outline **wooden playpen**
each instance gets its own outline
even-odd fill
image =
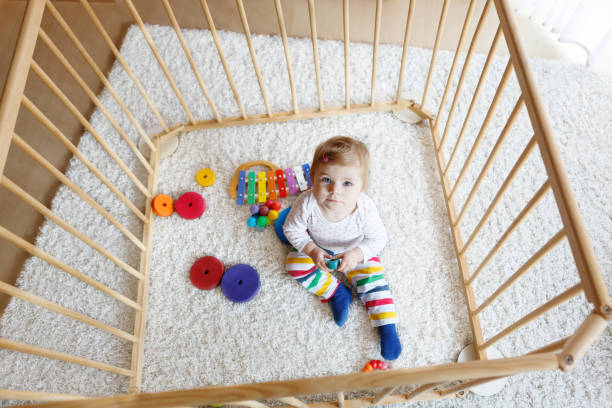
[[[495,379],[537,370],[572,370],[612,317],[611,304],[557,150],[548,118],[536,87],[524,46],[517,31],[517,25],[507,0],[487,0],[480,17],[475,15],[477,1],[470,1],[458,39],[457,48],[438,111],[426,109],[432,76],[450,1],[444,0],[439,16],[433,52],[422,100],[402,99],[402,84],[414,10],[420,5],[414,0],[407,2],[407,15],[397,94],[393,101],[376,100],[376,65],[384,0],[371,1],[375,11],[370,104],[350,104],[350,75],[349,0],[342,1],[344,41],[346,103],[342,106],[324,106],[317,44],[316,1],[307,0],[318,96],[318,107],[301,107],[293,78],[285,21],[280,0],[273,0],[286,59],[293,110],[278,113],[271,110],[253,46],[243,0],[235,0],[266,110],[259,114],[247,114],[237,92],[206,0],[199,1],[241,114],[237,117],[221,117],[185,41],[169,0],[161,1],[214,116],[213,120],[197,120],[191,113],[132,0],[123,0],[143,34],[189,119],[186,123],[169,127],[147,95],[147,91],[132,73],[91,6],[82,0],[83,18],[88,18],[136,85],[164,131],[150,137],[118,96],[70,26],[50,0],[29,0],[0,107],[0,185],[44,216],[53,221],[139,280],[138,299],[129,299],[60,261],[1,225],[0,236],[33,256],[39,257],[134,309],[135,313],[134,330],[128,333],[0,281],[0,292],[64,315],[128,340],[133,344],[131,366],[124,368],[0,337],[0,348],[100,369],[126,376],[130,382],[129,394],[87,400],[87,406],[191,406],[216,403],[265,408],[261,400],[276,400],[294,407],[309,406],[296,397],[304,395],[331,393],[335,396],[328,406],[360,406],[406,402],[460,396],[472,387]],[[155,195],[160,145],[181,132],[195,130],[409,108],[426,121],[430,128],[475,348],[479,359],[469,362],[265,383],[210,387],[158,393],[140,393],[144,361],[143,357],[154,218],[149,199]],[[95,131],[71,101],[33,58],[35,45],[40,41],[46,45],[112,124],[116,123],[40,25],[44,13],[48,13],[61,27],[121,107],[152,152],[148,161],[121,129],[116,127],[149,173],[146,183],[138,179]],[[521,93],[499,139],[500,145],[520,110],[526,108],[533,131],[533,136],[470,236],[465,239],[460,228],[460,221],[497,154],[497,148],[491,152],[462,209],[456,210],[454,195],[487,127],[512,72],[516,75]],[[5,175],[5,165],[11,147],[21,150],[86,201],[133,242],[141,251],[139,268],[132,267],[71,226]],[[568,241],[579,275],[580,283],[559,294],[488,339],[484,339],[478,314],[562,240]],[[476,304],[472,286],[479,273],[544,194],[550,190],[553,194],[564,226],[483,303]],[[144,233],[139,238],[66,177],[14,130],[21,107],[28,110],[105,184],[141,221]],[[124,196],[61,132],[51,117],[47,117],[24,91],[29,73],[37,75],[117,162],[147,199],[145,208],[140,208]],[[527,157],[537,146],[547,173],[547,180],[515,219],[478,268],[469,271],[466,251],[496,206]],[[583,292],[592,307],[591,313],[573,334],[519,357],[487,360],[487,349],[505,336]],[[469,110],[452,154],[448,160],[444,157],[443,148],[458,101],[455,95],[444,124],[440,112],[451,93],[461,54],[468,43],[466,57],[454,94],[459,95],[486,17],[496,13],[499,23]],[[505,41],[510,58],[484,122],[456,180],[451,181],[447,171],[463,136],[496,49]],[[0,388],[0,399],[46,402],[63,406],[80,406],[85,396]],[[344,392],[354,390],[380,390],[371,397],[346,400]],[[477,24],[472,39],[468,42],[468,27],[474,17]],[[412,386],[411,392],[393,393],[400,387]]]

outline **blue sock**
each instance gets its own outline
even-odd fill
[[[389,360],[394,360],[398,358],[402,351],[402,347],[398,336],[396,330],[396,324],[388,324],[386,325],[378,326],[378,330],[380,335],[381,343],[381,353],[384,359]]]
[[[352,294],[351,290],[341,283],[329,302],[331,307],[335,323],[340,327],[342,327],[346,321],[348,317],[349,306],[352,299]]]

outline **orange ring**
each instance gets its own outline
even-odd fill
[[[174,212],[173,205],[173,201],[171,197],[167,195],[163,194],[159,194],[153,198],[152,203],[152,210],[156,215],[165,217],[170,215]]]

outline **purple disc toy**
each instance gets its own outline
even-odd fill
[[[245,264],[238,264],[227,269],[223,275],[221,282],[221,288],[226,297],[235,302],[240,303],[249,301],[256,295],[260,287],[260,281],[259,276],[256,270],[250,266]]]

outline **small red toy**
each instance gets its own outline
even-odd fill
[[[222,278],[224,271],[224,266],[221,261],[213,256],[204,256],[206,257],[199,258],[193,265],[190,270],[190,279],[194,286],[202,290],[211,290],[218,286]]]
[[[175,205],[176,212],[184,219],[192,219],[199,218],[204,212],[206,208],[205,200],[199,193],[195,192],[187,192],[180,196]]]
[[[379,360],[371,360],[367,363],[366,363],[362,369],[362,372],[367,372],[375,370],[386,370],[388,369],[388,365],[383,361]]]

